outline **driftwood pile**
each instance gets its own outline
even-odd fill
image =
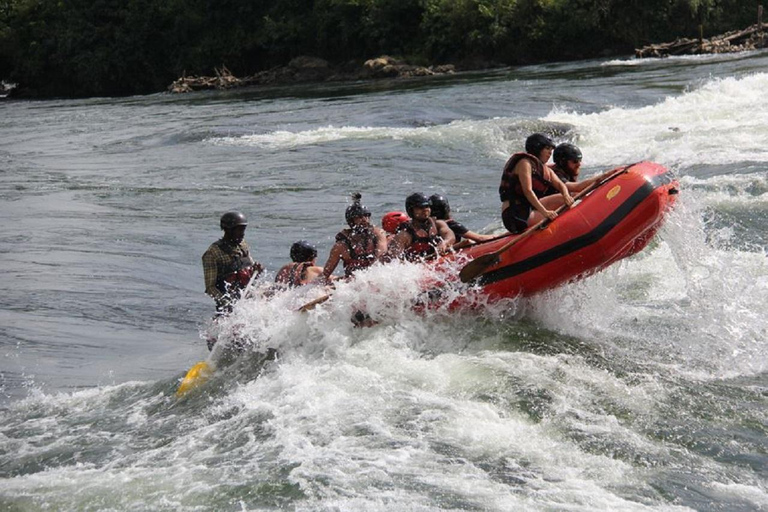
[[[224,66],[221,68],[214,68],[215,73],[215,77],[203,76],[182,76],[171,84],[168,88],[168,92],[183,93],[207,89],[216,89],[223,90],[243,86],[243,80],[236,77]]]
[[[768,23],[759,23],[742,30],[733,31],[707,39],[702,38],[696,39],[682,38],[670,43],[653,44],[635,50],[636,58],[662,57],[681,55],[713,54],[737,52],[759,49],[768,47]]]
[[[371,59],[360,65],[351,65],[341,68],[334,68],[326,61],[316,57],[302,56],[294,58],[287,66],[274,68],[241,78],[234,76],[225,66],[215,69],[215,76],[183,76],[172,83],[167,90],[172,93],[181,93],[212,89],[223,90],[252,85],[262,85],[343,80],[353,80],[383,78],[396,78],[450,74],[455,72],[455,66],[447,65],[424,67],[411,65],[388,56]]]
[[[4,81],[0,81],[0,99],[4,98],[10,95],[12,91],[16,88],[16,84],[12,83],[8,83]]]

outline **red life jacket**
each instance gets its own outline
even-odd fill
[[[440,241],[438,231],[435,220],[429,216],[427,230],[424,225],[414,226],[413,220],[402,224],[398,230],[405,230],[411,235],[412,241],[411,245],[405,249],[404,254],[405,258],[409,261],[418,261],[428,256],[436,255],[436,248]]]
[[[529,202],[523,193],[519,178],[513,171],[517,163],[524,159],[530,160],[532,164],[532,189],[537,198],[541,198],[556,192],[551,182],[544,178],[544,165],[536,156],[526,153],[516,153],[509,159],[505,165],[502,175],[499,191],[501,202],[508,201],[515,203],[529,204]]]
[[[373,227],[359,232],[355,232],[351,229],[345,229],[336,235],[336,241],[346,244],[350,258],[349,260],[344,260],[345,277],[350,277],[356,271],[370,267],[376,260],[376,236]]]
[[[252,267],[254,263],[249,253],[247,246],[243,244],[237,246],[233,246],[222,239],[215,243],[224,253],[231,257],[230,261],[221,271],[216,282],[216,288],[223,293],[235,291],[238,296],[239,291],[246,287],[250,282],[253,272]]]
[[[231,285],[233,285],[239,288],[245,288],[250,281],[253,274],[253,270],[252,267],[248,267],[229,274],[224,276],[223,280]]]

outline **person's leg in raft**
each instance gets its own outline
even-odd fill
[[[502,216],[503,226],[511,233],[522,233],[527,228],[531,210],[529,207],[524,207],[520,205],[512,205],[503,211]]]
[[[548,210],[554,211],[564,204],[564,200],[562,194],[553,194],[540,199],[541,204]],[[528,224],[530,226],[539,222],[545,218],[540,212],[534,210],[531,215],[529,219]]]

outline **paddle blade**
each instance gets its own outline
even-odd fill
[[[176,397],[181,397],[204,383],[209,379],[213,372],[212,366],[207,361],[201,361],[193,366],[187,373],[180,384],[176,392]]]
[[[472,281],[481,274],[489,267],[499,262],[499,257],[498,253],[491,253],[489,254],[483,255],[471,261],[463,267],[459,274],[461,282],[466,283]]]

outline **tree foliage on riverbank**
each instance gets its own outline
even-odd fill
[[[318,56],[339,65],[385,54],[403,56],[417,63],[493,62],[514,64],[593,57],[607,53],[628,54],[639,45],[697,35],[700,22],[708,35],[754,24],[759,1],[727,0],[0,0],[0,79],[16,82],[27,93],[42,96],[80,96],[140,94],[160,91],[181,74],[210,74],[214,67],[225,65],[236,75],[247,75],[285,63],[299,55]]]

